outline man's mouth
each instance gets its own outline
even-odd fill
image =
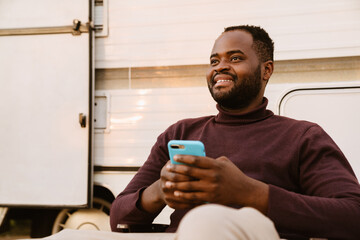
[[[221,80],[217,80],[213,86],[215,87],[213,88],[221,88],[230,87],[232,85],[233,81],[234,80],[224,79],[219,79]]]
[[[213,86],[216,87],[226,87],[233,83],[234,81],[234,80],[232,76],[227,74],[218,74],[213,77]]]
[[[225,80],[221,79],[219,80],[217,80],[216,83],[227,82],[231,82],[232,80],[225,79],[227,80],[223,79]]]

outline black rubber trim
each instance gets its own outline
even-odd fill
[[[138,171],[140,167],[134,166],[94,166],[94,172],[115,172],[123,172],[125,171],[130,172],[136,172]]]

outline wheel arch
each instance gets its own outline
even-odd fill
[[[93,192],[93,196],[99,198],[106,200],[111,203],[114,201],[115,197],[115,196],[111,190],[110,191],[109,187],[103,184],[98,183],[94,183]]]

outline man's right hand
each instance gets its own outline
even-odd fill
[[[160,181],[161,197],[163,199],[164,203],[168,205],[170,207],[176,209],[187,209],[195,207],[195,206],[203,204],[203,202],[189,201],[185,201],[181,200],[181,201],[175,196],[174,195],[174,189],[172,185],[175,182],[185,182],[194,181],[198,180],[187,175],[185,175],[177,173],[170,171],[171,162],[169,160],[166,165],[162,168],[161,172]]]
[[[161,170],[160,179],[155,182],[144,190],[141,196],[140,204],[142,209],[150,213],[155,213],[159,212],[167,205],[172,208],[177,209],[183,209],[192,208],[198,205],[202,204],[202,202],[186,201],[179,201],[179,198],[174,196],[174,190],[171,185],[175,182],[186,182],[190,181],[195,180],[189,176],[169,171],[171,164],[169,160]]]

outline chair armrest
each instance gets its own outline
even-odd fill
[[[117,224],[117,230],[118,232],[129,233],[145,233],[164,232],[170,226],[166,224]]]

